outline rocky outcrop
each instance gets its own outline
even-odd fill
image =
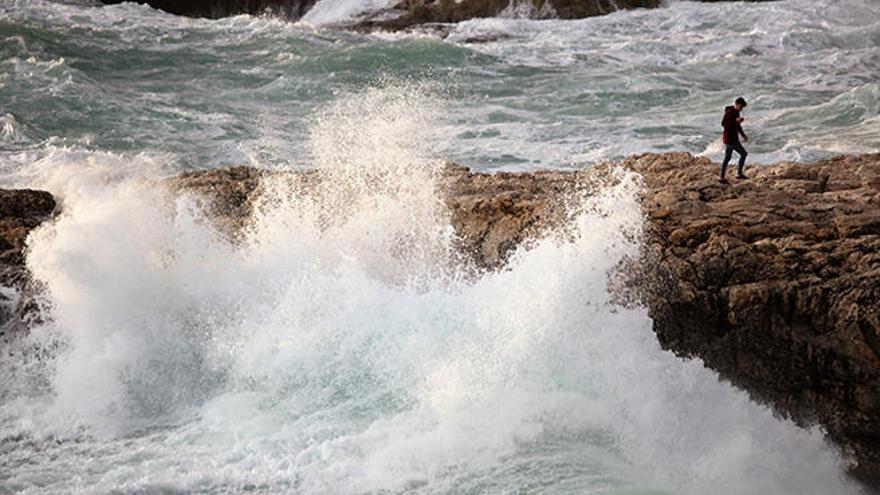
[[[145,3],[152,7],[172,14],[193,17],[213,18],[214,19],[243,14],[259,15],[266,13],[290,19],[299,19],[315,4],[317,0],[139,0],[138,3]],[[100,0],[105,4],[117,4],[130,0]]]
[[[365,17],[348,26],[360,31],[383,30],[399,30],[425,24],[452,23],[474,18],[495,17],[507,12],[541,18],[575,19],[602,15],[621,10],[640,8],[655,8],[661,6],[663,0],[397,0],[388,7],[374,12],[364,12]],[[293,20],[301,19],[319,0],[135,0],[172,14],[194,17],[219,18],[242,14],[260,15],[265,13]],[[117,4],[127,0],[100,0],[105,4]],[[733,0],[701,0],[712,2]]]
[[[46,191],[23,190],[0,190],[0,285],[4,290],[0,292],[0,340],[7,338],[9,334],[23,330],[27,318],[35,308],[32,297],[33,289],[24,266],[25,241],[30,231],[51,216],[57,205],[52,195]]]
[[[640,173],[644,180],[643,202],[647,227],[642,261],[620,269],[628,271],[628,284],[620,289],[622,296],[636,298],[649,309],[660,344],[680,355],[699,357],[712,369],[785,415],[803,423],[820,422],[834,441],[853,454],[856,474],[875,485],[880,477],[880,304],[880,155],[847,156],[810,164],[788,163],[750,167],[750,179],[723,185],[716,180],[718,164],[683,152],[633,156],[617,164]],[[586,170],[483,174],[450,164],[437,179],[465,254],[482,270],[500,268],[514,247],[566,221],[563,197],[607,174],[610,164]],[[169,180],[172,187],[198,195],[222,230],[233,234],[247,221],[266,175],[275,173],[244,167],[185,173]],[[0,232],[6,241],[2,265],[22,280],[21,250],[26,232],[53,211],[54,203],[46,192],[0,192]],[[315,171],[285,174],[308,189],[323,180]]]
[[[782,413],[802,423],[822,423],[832,439],[855,456],[854,473],[875,486],[880,478],[880,303],[880,155],[848,156],[811,164],[785,163],[750,168],[751,179],[724,185],[717,182],[717,163],[682,152],[633,156],[618,165],[637,171],[644,179],[643,203],[647,221],[644,257],[630,273],[628,294],[648,306],[660,344],[680,355],[701,358],[706,365]],[[464,250],[482,269],[498,268],[516,245],[565,220],[562,197],[607,171],[607,165],[584,171],[480,174],[458,166],[447,167],[439,180]],[[234,225],[249,213],[249,199],[259,182],[251,169],[236,169],[185,174],[178,184],[225,198],[214,206],[226,225]]]
[[[514,248],[524,240],[541,235],[551,226],[561,224],[565,215],[564,202],[559,199],[576,190],[579,181],[588,179],[595,172],[585,171],[572,172],[540,171],[529,173],[473,173],[466,167],[447,163],[438,178],[438,188],[443,195],[450,210],[452,225],[460,237],[460,250],[479,269],[494,269],[500,267]],[[236,230],[245,223],[253,208],[253,201],[260,191],[262,178],[278,173],[238,166],[207,171],[187,172],[170,179],[170,185],[180,191],[195,192],[206,201],[204,207],[221,230],[234,236]],[[306,189],[316,188],[323,178],[311,170],[284,175]]]
[[[515,16],[535,18],[578,19],[609,14],[617,11],[646,8],[657,8],[663,5],[663,0],[399,0],[391,7],[368,15],[350,27],[360,31],[372,31],[376,30],[393,31],[408,29],[417,26],[430,27],[433,32],[442,36],[448,32],[441,24],[460,22],[470,19],[504,16]],[[733,0],[697,0],[708,2],[725,2]],[[773,0],[748,0],[754,2],[771,1]]]
[[[639,8],[655,8],[661,5],[661,0],[478,0],[401,0],[393,8],[358,23],[356,27],[361,30],[399,30],[422,24],[443,23],[452,23],[474,18],[496,17],[506,11],[516,10],[521,14],[529,14],[533,17],[574,19],[604,15],[615,11]]]
[[[359,25],[363,28],[399,29],[422,23],[456,22],[472,18],[497,16],[506,9],[519,6],[544,15],[568,19],[600,15],[623,9],[659,6],[661,0],[518,0],[435,0],[399,0],[389,8],[375,14],[372,20]],[[257,15],[267,13],[290,19],[300,19],[318,0],[141,0],[154,8],[173,14],[194,17],[217,18],[242,14]],[[127,0],[101,0],[105,4],[117,4]]]
[[[880,155],[848,156],[807,165],[788,163],[750,169],[751,179],[726,186],[716,183],[717,164],[682,153],[633,157],[622,163],[641,173],[646,184],[644,202],[650,233],[650,284],[642,284],[661,345],[682,355],[697,356],[723,376],[801,422],[820,421],[838,443],[853,451],[858,462],[856,473],[877,483],[880,472],[880,190]]]

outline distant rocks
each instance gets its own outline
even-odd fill
[[[661,0],[399,0],[390,3],[390,7],[374,13],[374,20],[361,25],[362,28],[368,26],[397,29],[423,23],[457,22],[471,18],[496,16],[508,9],[518,9],[533,13],[537,16],[567,18],[580,18],[605,14],[618,10],[636,8],[652,8],[660,5]],[[218,18],[242,14],[259,14],[268,13],[291,19],[300,19],[315,4],[317,0],[140,0],[152,7],[172,14],[195,17]],[[117,4],[127,0],[100,0],[105,4]]]
[[[503,16],[520,16],[542,18],[576,19],[602,15],[621,10],[641,8],[656,8],[662,6],[663,0],[390,0],[387,7],[367,12],[359,19],[342,21],[341,27],[364,31],[382,30],[395,31],[422,25],[433,25],[458,22],[470,19]],[[269,14],[293,20],[301,19],[319,0],[134,0],[172,14],[194,17],[219,18],[242,14],[260,15]],[[127,0],[100,0],[105,4],[117,4]],[[711,2],[733,0],[701,0]]]
[[[401,0],[393,8],[358,23],[355,28],[362,30],[380,29],[385,30],[399,30],[422,24],[443,23],[453,23],[475,18],[495,17],[504,13],[524,15],[540,18],[576,19],[607,14],[615,11],[639,8],[656,8],[661,4],[661,0],[471,0]]]
[[[192,17],[212,18],[214,19],[243,14],[250,14],[255,15],[267,13],[290,19],[299,19],[315,4],[317,0],[136,0],[136,3],[142,3],[171,14]],[[100,0],[105,4],[119,4],[129,0]]]
[[[679,355],[700,357],[706,365],[781,413],[803,423],[820,422],[833,440],[854,455],[854,473],[875,486],[880,478],[880,199],[880,154],[842,157],[810,164],[788,163],[749,167],[750,179],[725,185],[717,183],[718,163],[685,153],[635,155],[616,164],[642,174],[646,235],[642,259],[621,267],[628,283],[615,287],[624,302],[640,302],[649,309],[660,344]],[[565,198],[577,189],[607,180],[610,165],[600,165],[587,170],[483,174],[450,163],[439,177],[439,186],[460,239],[460,249],[479,270],[500,269],[515,247],[566,222]],[[266,175],[279,174],[245,167],[185,173],[167,180],[172,188],[196,194],[219,226],[235,243],[235,233],[247,222]],[[0,191],[0,221],[2,282],[15,290],[25,287],[22,248],[28,231],[51,215],[56,205],[48,193],[29,191]],[[291,172],[283,174],[307,191],[323,180],[316,172]],[[6,320],[20,318],[26,308],[19,304],[5,314]]]

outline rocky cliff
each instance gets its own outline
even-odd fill
[[[875,484],[880,477],[880,304],[880,155],[848,156],[811,164],[785,163],[750,168],[751,179],[723,185],[716,181],[717,163],[685,153],[635,155],[617,164],[640,173],[644,181],[643,202],[647,226],[643,259],[627,268],[628,284],[620,290],[623,297],[648,306],[661,345],[680,355],[701,357],[706,365],[782,413],[804,423],[819,422],[825,426],[831,438],[854,455],[856,474]],[[587,170],[484,174],[449,164],[438,179],[463,251],[480,269],[497,269],[516,245],[566,220],[561,197],[607,172],[609,164]],[[246,222],[265,173],[245,166],[184,174],[169,180],[174,188],[200,193],[221,228],[231,233]],[[28,230],[47,218],[56,206],[50,194],[31,191],[0,191],[0,235],[5,241],[1,262],[4,284],[23,288],[22,242]],[[294,180],[310,185],[322,179],[313,172],[292,173]],[[18,322],[30,307],[20,303],[4,316]]]
[[[701,357],[709,367],[799,421],[823,423],[834,440],[852,451],[859,463],[855,473],[876,483],[880,468],[880,304],[880,155],[850,156],[811,164],[785,163],[751,169],[751,179],[724,187],[715,181],[717,164],[682,153],[631,157],[622,164],[640,172],[645,180],[644,204],[651,236],[646,256],[650,261],[649,282],[641,284],[661,345],[682,355]]]

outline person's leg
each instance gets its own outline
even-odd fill
[[[738,172],[737,176],[740,178],[745,178],[744,171],[744,167],[748,153],[742,145],[741,143],[737,143],[735,149],[739,155]]]
[[[726,171],[728,164],[731,159],[733,150],[733,146],[728,144],[725,148],[725,153],[724,158],[721,164],[720,176],[721,180],[725,180]]]

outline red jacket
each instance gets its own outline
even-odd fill
[[[739,143],[739,135],[746,136],[738,120],[740,116],[739,111],[733,106],[727,106],[724,110],[724,116],[721,123],[723,129],[723,143],[732,145]]]

